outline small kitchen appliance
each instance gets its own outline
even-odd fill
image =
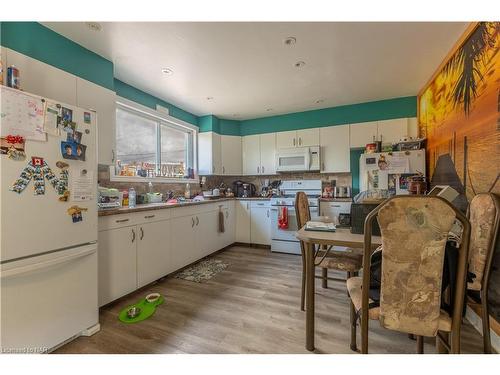
[[[245,182],[240,180],[233,182],[233,187],[234,195],[237,197],[251,197],[255,196],[256,188],[254,184]],[[244,185],[246,185],[246,192],[245,194],[245,189]]]

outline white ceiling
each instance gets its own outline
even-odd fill
[[[406,96],[416,95],[466,28],[467,23],[259,23],[102,22],[102,31],[93,31],[84,22],[44,22],[46,26],[114,62],[115,77],[129,84],[197,115],[213,114],[223,118],[244,119]],[[294,46],[286,46],[283,40],[292,35],[298,40]],[[175,72],[168,76],[160,71],[166,66]],[[301,68],[293,67],[298,60],[307,63]]]

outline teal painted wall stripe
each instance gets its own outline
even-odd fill
[[[0,44],[6,47],[70,73],[106,88],[117,92],[118,95],[155,109],[157,103],[168,108],[170,115],[195,125],[198,125],[198,117],[173,105],[122,82],[114,78],[113,63],[67,38],[36,22],[0,22]]]
[[[113,91],[113,64],[104,58],[42,25],[36,22],[1,22],[0,29],[1,41],[1,45],[36,59],[87,80],[109,89]]]
[[[221,134],[228,135],[232,135],[237,136],[241,135],[240,121],[232,120],[220,119],[219,122],[219,127]]]
[[[417,100],[416,96],[412,96],[364,103],[341,106],[309,111],[294,113],[241,121],[241,135],[261,134],[266,133],[328,126],[362,122],[392,119],[406,117],[415,117],[417,109]]]
[[[184,121],[198,126],[198,117],[173,105],[147,93],[123,82],[117,79],[114,79],[114,87],[117,95],[151,108],[156,109],[156,105],[158,104],[169,109],[169,115]]]
[[[219,134],[222,134],[220,130],[220,121],[216,116],[212,115],[208,115],[200,117],[199,117],[198,121],[199,131],[202,132],[215,132]]]

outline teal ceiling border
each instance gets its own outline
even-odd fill
[[[240,121],[240,135],[249,135],[311,128],[372,121],[383,120],[407,117],[415,117],[417,112],[417,96],[404,97],[349,105],[347,105],[327,108],[323,109],[294,113]]]
[[[3,21],[0,26],[1,45],[70,73],[92,82],[108,89],[113,90],[113,63],[106,59],[46,27],[36,22],[7,22]]]
[[[157,104],[169,109],[169,115],[191,124],[199,126],[198,122],[199,118],[196,116],[156,97],[145,92],[121,81],[115,78],[114,81],[114,88],[117,95],[138,103],[151,108],[156,109]]]

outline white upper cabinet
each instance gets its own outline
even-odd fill
[[[240,136],[221,135],[221,145],[222,175],[242,175],[242,140]]]
[[[305,129],[296,131],[292,131],[278,132],[276,136],[277,137],[276,144],[277,149],[295,147],[300,147],[315,146],[319,145],[319,139],[320,135],[319,128],[312,129]]]
[[[297,130],[297,146],[300,147],[318,146],[320,143],[320,129],[319,128],[315,128],[311,129]]]
[[[276,133],[268,133],[260,135],[260,160],[261,166],[260,173],[269,175],[270,174],[276,174]]]
[[[35,59],[6,48],[6,62],[4,70],[9,66],[14,65],[20,70],[20,83],[23,91],[41,96],[71,105],[77,105],[76,94],[76,81],[77,77],[71,74]],[[61,58],[65,58],[62,54]]]
[[[377,134],[377,140],[383,143],[395,143],[399,141],[403,138],[408,136],[408,118],[400,118],[398,119],[394,119],[388,120],[378,121]]]
[[[276,173],[275,161],[276,145],[276,133],[265,133],[267,134],[244,136],[243,139],[243,175],[250,175],[265,174],[267,175]]]
[[[243,175],[253,175],[260,174],[260,163],[261,159],[260,140],[260,135],[250,135],[248,136],[244,136],[242,140],[242,145],[243,153],[242,157],[243,161]]]
[[[320,128],[321,163],[321,173],[335,173],[350,172],[350,168],[349,125],[341,125],[337,126],[333,126]]]
[[[97,111],[98,150],[98,164],[112,165],[115,161],[115,140],[116,118],[116,96],[115,92],[80,78],[77,78],[76,84],[77,90],[77,106]]]
[[[417,138],[419,136],[418,121],[416,117],[411,117],[413,118],[408,118],[408,136],[413,138]]]
[[[277,149],[295,147],[297,146],[297,132],[295,131],[286,131],[284,132],[280,132],[276,133],[276,143]]]
[[[380,141],[383,143],[397,143],[402,139],[408,137],[412,137],[414,138],[418,136],[418,128],[416,118],[397,118],[399,119],[382,120],[378,121],[350,124],[350,147],[365,147],[367,143],[372,143],[375,141]]]
[[[373,143],[377,138],[377,121],[367,122],[354,124],[350,124],[350,147],[353,148],[364,147],[369,143]]]
[[[198,134],[198,159],[199,175],[218,175],[222,174],[221,159],[221,137],[219,134],[212,132],[204,132]]]

